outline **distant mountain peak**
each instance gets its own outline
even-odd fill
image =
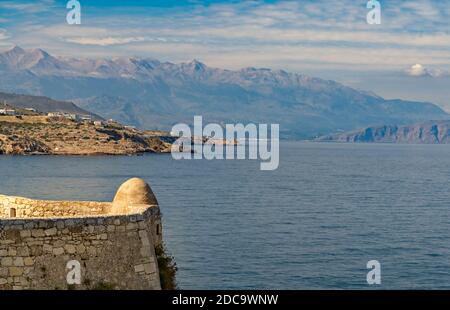
[[[207,66],[203,63],[197,60],[198,59],[193,59],[192,61],[188,63],[188,66],[194,70],[197,71],[205,71],[207,68]]]
[[[29,50],[22,49],[22,48],[16,45],[10,49],[0,54],[0,64],[4,67],[13,69],[18,70],[29,70],[38,71],[42,73],[55,72],[61,70],[68,70],[68,66],[59,60],[55,58],[45,51],[43,49],[37,48]]]
[[[30,51],[31,54],[38,55],[44,57],[51,57],[47,52],[42,49],[38,48],[35,48]]]
[[[25,50],[23,49],[19,46],[15,44],[11,47],[11,48],[5,51],[5,53],[10,53],[21,54],[25,53]]]
[[[190,64],[195,65],[204,65],[202,62],[196,59],[193,59],[190,63]]]

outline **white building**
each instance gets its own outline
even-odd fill
[[[79,121],[81,117],[78,115],[73,113],[57,112],[50,112],[46,115],[49,117],[60,117],[76,121]]]
[[[49,117],[64,117],[64,114],[61,112],[50,112],[46,115]]]
[[[0,109],[0,115],[5,115],[12,116],[16,115],[16,111],[13,109]]]
[[[90,121],[92,120],[92,116],[88,115],[81,115],[79,116],[82,121]]]

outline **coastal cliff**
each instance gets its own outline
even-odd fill
[[[431,121],[419,123],[411,125],[404,125],[400,126],[396,125],[389,125],[369,127],[361,130],[324,136],[316,139],[313,141],[324,142],[334,142],[357,143],[392,143],[415,144],[450,144],[450,120],[445,120],[441,121]]]

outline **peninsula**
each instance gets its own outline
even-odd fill
[[[0,154],[23,155],[43,154],[54,155],[123,155],[144,153],[148,152],[155,153],[170,153],[171,144],[163,140],[162,136],[155,135],[112,121],[99,121],[71,119],[64,115],[50,114],[46,115],[0,115]]]

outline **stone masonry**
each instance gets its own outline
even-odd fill
[[[103,288],[126,289],[161,289],[155,247],[162,244],[161,218],[158,203],[150,188],[143,180],[135,178],[124,183],[119,189],[112,203],[100,202],[46,201],[0,195],[0,289],[99,289]],[[74,259],[80,263],[81,284],[68,284],[66,278],[69,271],[66,264]]]

